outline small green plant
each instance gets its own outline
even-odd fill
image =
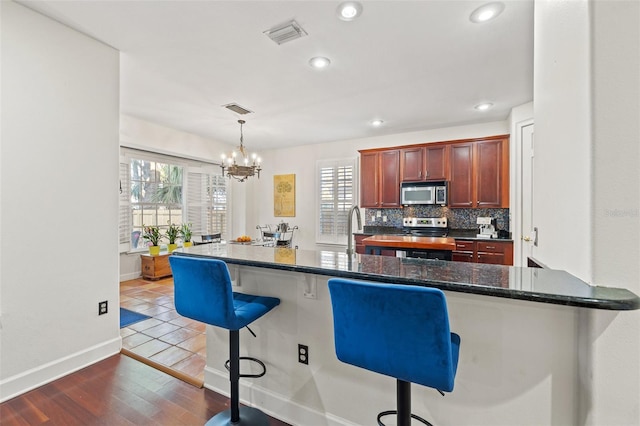
[[[180,232],[180,228],[172,223],[168,222],[169,226],[166,232],[166,235],[169,241],[169,244],[175,244],[177,239]]]
[[[181,227],[180,232],[181,238],[182,238],[184,242],[190,242],[192,237],[191,223],[183,223]]]
[[[156,226],[145,226],[143,223],[143,231],[142,235],[143,239],[151,243],[151,246],[158,246],[160,240],[162,236],[158,227]]]

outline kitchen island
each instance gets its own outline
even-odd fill
[[[237,291],[281,298],[281,305],[251,326],[258,336],[254,338],[248,333],[241,333],[241,354],[257,357],[267,364],[268,373],[260,379],[241,380],[241,400],[291,424],[320,425],[355,425],[374,424],[376,413],[395,406],[395,380],[339,362],[334,352],[331,304],[326,281],[331,277],[344,277],[371,281],[434,286],[446,292],[452,331],[462,336],[461,353],[454,391],[443,398],[434,390],[413,385],[413,411],[436,424],[580,424],[580,383],[588,372],[591,342],[601,336],[591,336],[581,314],[593,307],[611,318],[640,307],[638,296],[624,289],[591,286],[563,271],[365,255],[347,257],[345,253],[219,244],[180,249],[175,255],[222,259],[228,264]],[[207,366],[205,370],[205,386],[223,394],[228,393],[228,374],[223,365],[227,358],[228,332],[215,327],[207,327]],[[297,362],[298,344],[308,345],[308,366]]]
[[[242,245],[211,244],[179,250],[176,254],[221,259],[229,264],[298,272],[328,276],[413,285],[431,286],[442,290],[546,303],[590,308],[616,310],[629,310],[640,309],[640,297],[625,289],[592,286],[563,271],[484,264],[477,264],[369,255],[356,255],[350,258],[345,253]],[[432,248],[431,238],[398,236],[393,238],[382,236],[372,244],[382,244],[389,239],[391,245],[398,246],[397,239],[427,239],[426,246]],[[432,240],[444,240],[439,237]]]

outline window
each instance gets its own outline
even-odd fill
[[[347,244],[347,217],[349,209],[355,204],[355,184],[354,180],[355,170],[355,159],[345,159],[328,161],[324,160],[317,162],[318,190],[319,195],[317,214],[317,234],[316,239],[318,243],[335,244]]]
[[[156,225],[164,233],[169,224],[191,223],[194,236],[219,232],[226,233],[227,225],[227,183],[217,168],[212,165],[191,160],[122,148],[123,154],[120,164],[120,215],[119,238],[121,252],[145,248],[146,244],[141,237],[143,225]]]
[[[188,183],[187,200],[188,206],[187,221],[192,224],[192,230],[194,235],[210,234],[220,232],[225,239],[229,225],[227,221],[228,192],[227,187],[227,180],[220,174],[213,174],[213,170],[199,169],[189,169],[187,185]]]

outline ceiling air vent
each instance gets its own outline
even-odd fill
[[[253,112],[235,103],[229,103],[231,104],[224,105],[222,106],[236,113],[243,115],[248,114]]]
[[[307,35],[306,31],[296,22],[292,19],[291,21],[265,31],[264,32],[269,38],[279,45],[302,37]]]

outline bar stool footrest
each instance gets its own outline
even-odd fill
[[[240,357],[237,359],[242,360],[246,360],[254,362],[258,364],[262,367],[263,371],[261,373],[257,374],[239,374],[240,379],[241,378],[258,378],[263,377],[266,373],[266,367],[264,363],[260,360],[252,357]],[[230,360],[225,361],[225,367],[229,372],[230,370]]]
[[[388,415],[393,415],[398,413],[398,411],[396,410],[391,410],[389,411],[384,411],[378,414],[377,417],[377,422],[379,426],[386,426],[383,422],[382,424],[381,418]],[[433,425],[421,417],[418,416],[414,414],[410,414],[411,418],[417,420],[422,423],[429,426],[433,426]]]
[[[256,408],[244,406],[239,406],[240,418],[239,422],[231,423],[231,410],[226,410],[217,414],[208,421],[204,426],[226,426],[230,425],[235,426],[269,426],[269,420],[266,414]]]

